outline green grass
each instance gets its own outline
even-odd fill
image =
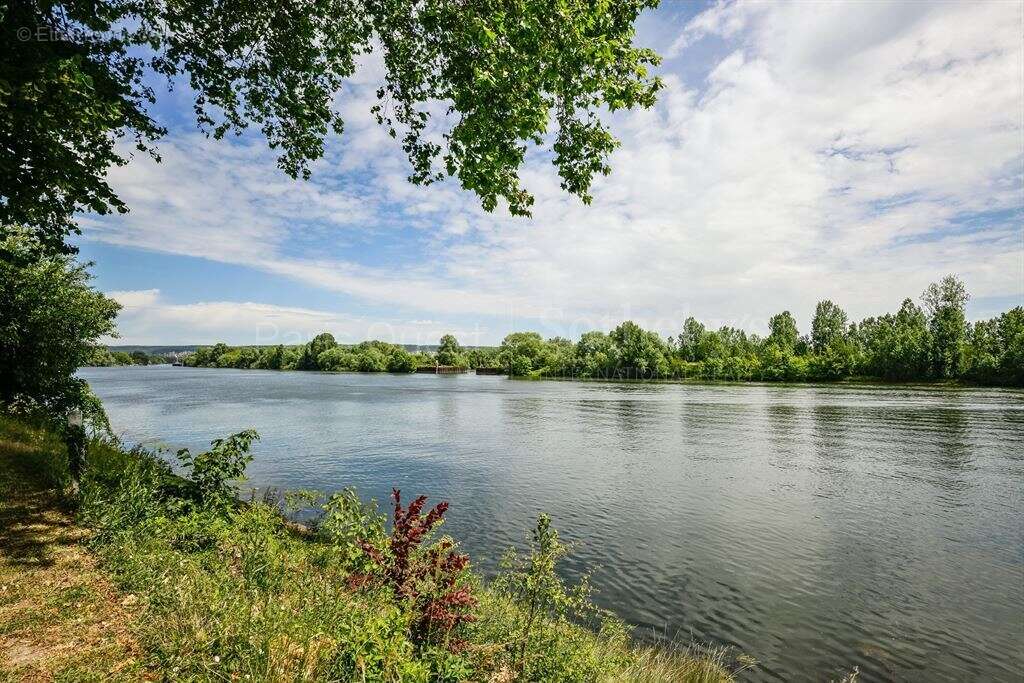
[[[25,581],[18,581],[13,594],[0,593],[0,617],[11,604],[32,606],[0,631],[0,656],[12,633],[42,642],[85,613],[118,620],[115,632],[131,638],[93,639],[96,656],[52,663],[44,679],[89,680],[104,665],[128,678],[146,673],[175,680],[328,681],[656,681],[727,682],[744,663],[728,661],[725,651],[705,648],[656,649],[635,645],[624,623],[588,608],[587,617],[545,607],[542,618],[531,623],[519,598],[468,573],[464,579],[479,601],[473,608],[474,620],[439,640],[415,638],[416,606],[378,582],[355,587],[351,579],[366,571],[366,559],[349,538],[365,531],[357,527],[341,535],[300,535],[289,529],[275,507],[262,503],[220,508],[196,504],[181,494],[181,485],[147,453],[125,451],[110,443],[92,442],[74,537],[64,544],[79,557],[60,571],[70,583],[59,591],[33,591]],[[51,487],[64,481],[61,444],[44,432],[0,416],[0,468],[9,490],[27,481],[47,493],[33,509],[65,516]],[[43,557],[57,553],[52,537],[41,535],[26,556]],[[9,517],[35,513],[4,497],[0,509]],[[0,661],[0,671],[16,679],[26,666],[10,659]],[[10,573],[0,574],[0,585],[12,582]]]
[[[131,633],[129,616],[118,602],[108,575],[97,567],[96,559],[85,545],[88,535],[64,506],[58,489],[64,478],[57,453],[62,453],[61,444],[42,431],[0,417],[0,681],[139,681],[147,674],[139,659],[139,649]]]

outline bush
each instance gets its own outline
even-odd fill
[[[393,489],[394,514],[391,536],[383,546],[361,541],[360,546],[376,565],[370,574],[353,576],[352,585],[380,584],[387,587],[397,600],[406,602],[414,612],[412,635],[416,643],[444,645],[454,651],[462,649],[465,643],[457,636],[458,627],[475,619],[471,612],[477,601],[472,595],[468,583],[468,555],[456,553],[454,541],[446,537],[426,547],[421,547],[433,529],[441,524],[448,507],[447,502],[438,503],[426,515],[420,514],[428,497],[420,496],[403,509],[399,489]]]
[[[321,517],[316,526],[319,536],[334,545],[342,556],[342,564],[351,571],[365,573],[371,571],[374,565],[364,550],[364,546],[377,549],[385,547],[387,540],[384,515],[379,512],[375,500],[365,504],[359,497],[354,488],[348,487],[339,492],[329,496],[321,508]]]
[[[200,500],[203,504],[217,506],[228,506],[237,494],[237,487],[235,483],[244,479],[245,470],[252,457],[249,452],[252,442],[259,439],[258,432],[249,429],[223,439],[213,440],[209,451],[194,455],[186,448],[179,450],[177,455],[183,466],[190,471],[189,477],[196,489]]]
[[[601,613],[590,601],[591,590],[586,576],[576,586],[568,586],[556,571],[559,563],[572,549],[561,542],[547,515],[541,514],[531,535],[528,555],[522,556],[512,549],[507,552],[501,563],[504,573],[492,584],[495,592],[515,608],[507,610],[507,628],[511,639],[510,666],[519,678],[532,681],[551,680],[587,679],[601,667],[600,656],[590,662],[579,659],[586,649],[573,642],[585,635],[574,624],[604,619],[603,629],[606,637],[625,638],[625,631],[621,623]]]

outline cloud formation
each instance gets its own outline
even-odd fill
[[[893,309],[946,272],[958,273],[976,297],[1021,300],[1024,277],[1024,141],[1024,93],[1021,6],[1013,3],[826,3],[810,8],[798,3],[717,3],[688,22],[662,51],[669,57],[666,89],[655,109],[616,115],[615,126],[624,143],[612,160],[613,174],[597,183],[590,208],[561,193],[548,158],[532,156],[525,171],[527,186],[538,196],[532,221],[482,213],[474,197],[449,183],[422,189],[408,185],[402,154],[368,116],[378,65],[338,99],[348,116],[346,138],[333,143],[310,183],[291,182],[274,167],[273,158],[258,141],[209,143],[190,134],[174,134],[163,144],[163,165],[140,159],[110,177],[132,209],[130,216],[86,224],[91,239],[250,266],[440,324],[497,316],[571,334],[631,316],[667,333],[676,331],[685,315],[762,330],[769,315],[788,307],[805,328],[817,299],[832,298],[858,317]],[[699,52],[704,41],[716,41],[716,53],[700,82],[686,82],[672,73],[671,64]],[[490,327],[494,342],[506,331]]]
[[[106,338],[103,343],[141,345],[210,344],[227,340],[236,344],[293,344],[305,342],[318,333],[330,331],[340,343],[355,343],[368,339],[377,339],[394,343],[418,345],[436,344],[439,338],[454,329],[444,323],[430,320],[407,320],[396,318],[367,318],[299,307],[279,306],[254,302],[213,301],[178,304],[167,302],[158,289],[131,291],[113,291],[105,293],[119,302],[123,307],[119,317],[120,338]],[[488,330],[479,328],[454,328],[465,344],[479,344]]]

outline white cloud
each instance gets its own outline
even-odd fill
[[[160,293],[158,289],[149,289],[147,290],[113,291],[106,292],[106,295],[121,304],[123,312],[141,310],[153,306],[157,301]]]
[[[176,304],[165,301],[158,290],[106,292],[124,306],[118,320],[120,338],[102,340],[110,344],[126,343],[146,345],[185,344],[211,344],[221,340],[236,344],[294,344],[307,341],[317,334],[326,331],[332,333],[340,343],[352,343],[372,339],[404,344],[435,344],[443,334],[454,331],[465,344],[478,344],[489,331],[485,328],[454,328],[441,322],[429,320],[370,319],[299,307],[290,307],[251,302],[216,301]]]
[[[502,315],[513,321],[528,318],[573,331],[633,316],[669,333],[687,315],[761,329],[770,314],[789,307],[806,328],[815,300],[832,297],[856,317],[892,309],[948,271],[960,274],[976,297],[1023,297],[1024,95],[1021,7],[1013,3],[833,3],[795,3],[719,3],[683,26],[670,52],[686,60],[688,48],[710,35],[727,47],[698,89],[670,75],[657,108],[616,117],[623,145],[612,160],[613,175],[598,182],[590,208],[562,194],[545,157],[532,157],[524,177],[538,198],[531,222],[484,214],[473,197],[449,183],[424,189],[409,186],[401,153],[366,113],[372,98],[373,77],[351,87],[343,100],[349,123],[343,143],[332,146],[309,184],[284,180],[261,143],[208,143],[192,136],[176,136],[165,142],[163,166],[140,160],[111,174],[133,214],[91,228],[92,238],[252,266],[423,317]],[[415,237],[404,236],[402,266],[368,265],[363,252],[411,227]],[[962,220],[988,212],[983,228],[964,229]]]
[[[696,42],[711,34],[718,35],[727,38],[732,38],[745,28],[751,11],[759,6],[753,3],[743,7],[739,3],[727,2],[719,0],[711,7],[690,20],[664,53],[664,57],[671,59],[677,57]]]

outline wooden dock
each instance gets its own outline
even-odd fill
[[[421,374],[464,374],[468,372],[468,368],[461,366],[435,365],[433,366],[420,366],[416,368],[416,373]]]

